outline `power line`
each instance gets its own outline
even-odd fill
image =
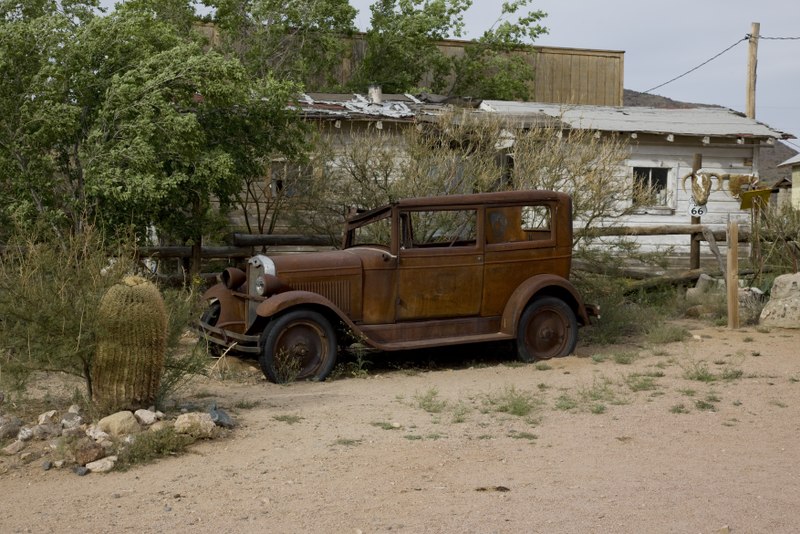
[[[749,34],[737,41],[722,51],[702,63],[680,75],[673,78],[668,81],[654,87],[643,92],[646,94],[657,89],[662,87],[679,79],[695,71],[734,48],[739,44],[750,39],[751,36]]]
[[[759,36],[759,39],[762,40],[800,40],[800,37],[771,37]]]

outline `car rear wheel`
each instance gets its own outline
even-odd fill
[[[530,362],[568,355],[572,353],[577,343],[577,322],[574,312],[564,301],[555,297],[544,297],[535,300],[528,305],[522,315],[518,324],[516,344],[519,359],[525,362]]]
[[[335,365],[337,350],[336,336],[331,323],[321,314],[315,311],[302,309],[292,311],[274,318],[266,326],[261,337],[261,351],[259,361],[262,370],[269,380],[276,383],[285,383],[297,380],[324,380],[330,373]]]

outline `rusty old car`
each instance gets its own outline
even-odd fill
[[[575,349],[578,325],[587,325],[598,310],[585,302],[569,280],[572,251],[572,216],[570,195],[551,191],[517,191],[406,199],[352,216],[347,221],[341,250],[278,255],[259,254],[249,259],[245,270],[227,267],[204,296],[209,304],[197,328],[213,348],[258,356],[263,373],[272,381],[284,381],[283,369],[293,366],[295,379],[325,380],[334,367],[340,345],[356,340],[372,348],[388,351],[505,340],[514,342],[518,358],[526,362],[568,355]]]

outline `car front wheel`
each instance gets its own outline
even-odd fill
[[[535,300],[528,305],[521,316],[518,326],[516,343],[518,358],[525,362],[530,362],[568,355],[572,353],[577,343],[577,322],[574,312],[564,301],[555,297],[544,297]]]
[[[274,318],[268,323],[261,336],[261,349],[259,361],[262,370],[269,380],[276,383],[286,383],[296,380],[324,380],[330,373],[335,365],[337,350],[336,336],[331,323],[321,314],[312,310],[301,309],[288,312]]]

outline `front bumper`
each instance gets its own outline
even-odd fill
[[[213,343],[233,352],[253,354],[259,354],[260,350],[259,341],[261,336],[241,334],[210,325],[202,321],[198,321],[192,325],[192,330],[209,343]]]

